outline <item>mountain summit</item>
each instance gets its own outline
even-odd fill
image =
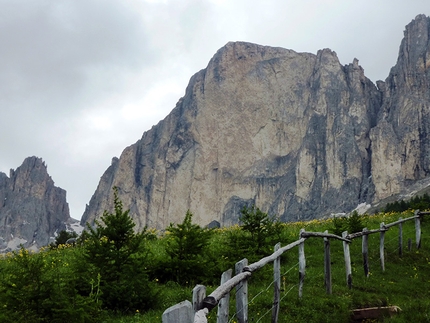
[[[16,249],[21,243],[24,247],[36,250],[42,246],[48,245],[58,232],[66,229],[66,223],[70,221],[69,209],[66,199],[66,191],[58,187],[54,186],[54,182],[47,172],[47,167],[41,158],[33,157],[29,157],[24,160],[21,166],[15,170],[11,170],[9,178],[6,174],[0,172],[0,252],[10,251]]]
[[[119,158],[114,158],[111,165],[105,172],[82,218],[82,223],[93,223],[111,204],[113,186],[117,186],[120,198],[139,228],[148,227],[165,228],[170,222],[181,222],[188,208],[193,213],[195,221],[204,226],[214,220],[226,225],[237,223],[242,205],[254,204],[264,211],[279,216],[284,221],[305,220],[324,216],[333,212],[349,212],[361,203],[374,203],[408,188],[412,184],[427,177],[430,171],[430,72],[430,18],[420,14],[406,28],[397,63],[391,70],[385,82],[378,81],[376,86],[367,78],[357,59],[346,65],[341,65],[335,52],[325,48],[314,54],[241,42],[230,42],[217,52],[206,67],[191,78],[185,94],[166,118],[144,134],[140,140],[125,149]]]

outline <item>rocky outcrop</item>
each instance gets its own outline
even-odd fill
[[[383,102],[377,125],[371,130],[372,150],[372,170],[376,191],[375,200],[379,200],[400,192],[416,181],[429,176],[430,172],[430,71],[430,18],[419,14],[406,28],[399,52],[397,63],[391,70],[389,76],[384,83],[380,82],[379,86],[383,94]]]
[[[240,42],[229,43],[216,53],[206,68],[192,77],[185,93],[171,113],[157,125],[145,133],[139,141],[125,149],[119,159],[114,157],[111,165],[104,174],[82,218],[82,223],[92,222],[112,207],[112,186],[119,187],[119,196],[140,229],[145,226],[163,228],[172,222],[181,222],[188,208],[193,212],[195,221],[204,226],[215,220],[224,225],[237,223],[240,209],[244,204],[255,204],[264,211],[280,216],[283,221],[300,220],[321,217],[333,212],[348,212],[361,203],[371,203],[402,190],[409,183],[427,176],[429,159],[428,121],[429,89],[428,83],[429,49],[429,18],[419,15],[406,29],[398,61],[385,82],[378,82],[378,88],[366,77],[357,59],[345,66],[341,65],[334,50],[322,49],[317,54],[299,53],[290,50]]]
[[[49,244],[51,237],[53,237],[60,231],[66,229],[66,223],[70,221],[69,209],[66,199],[66,191],[55,186],[53,181],[47,172],[47,168],[42,159],[35,157],[30,157],[25,159],[22,165],[15,170],[11,170],[8,178],[6,174],[0,172],[0,251],[7,251],[16,249],[21,244],[27,248],[37,249],[42,246]]]

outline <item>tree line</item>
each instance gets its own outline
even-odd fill
[[[402,212],[411,209],[415,209],[424,210],[430,208],[430,196],[426,193],[421,196],[416,196],[406,201],[402,199],[402,200],[389,203],[385,206],[384,211],[384,212],[388,213],[389,212]]]

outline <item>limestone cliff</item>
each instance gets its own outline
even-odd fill
[[[188,208],[193,212],[195,221],[204,226],[214,220],[224,225],[237,223],[241,206],[253,203],[270,214],[279,215],[283,221],[316,218],[335,212],[349,211],[361,203],[370,203],[397,192],[413,181],[428,176],[429,162],[428,115],[429,107],[429,17],[419,16],[406,27],[398,61],[385,82],[378,82],[378,88],[365,75],[356,58],[351,64],[342,66],[333,50],[324,49],[312,54],[242,42],[229,43],[217,52],[206,67],[191,78],[185,94],[166,118],[144,134],[140,140],[125,149],[119,159],[114,157],[111,165],[104,174],[82,218],[82,223],[93,221],[112,206],[112,187],[117,186],[122,200],[140,229],[145,226],[163,228],[172,222],[181,222]]]
[[[416,181],[429,176],[430,172],[430,71],[430,18],[419,14],[406,28],[399,52],[397,63],[391,70],[389,76],[384,83],[379,84],[383,94],[383,103],[377,126],[371,130],[372,147],[372,170],[376,191],[375,199],[379,200],[400,192]]]
[[[6,174],[0,172],[0,251],[4,251],[13,250],[21,244],[27,248],[37,249],[42,246],[49,244],[50,237],[54,237],[57,232],[66,229],[66,222],[70,220],[68,203],[66,201],[66,191],[55,186],[53,181],[47,172],[47,168],[42,159],[35,157],[30,157],[25,159],[22,165],[15,170],[11,170],[9,178]]]

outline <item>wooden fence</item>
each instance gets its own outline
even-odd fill
[[[306,263],[304,248],[304,241],[311,237],[324,238],[324,259],[325,287],[328,294],[332,293],[330,249],[330,239],[336,239],[342,241],[344,254],[347,286],[352,289],[352,275],[349,245],[353,239],[362,237],[362,250],[364,274],[369,276],[368,245],[368,235],[380,233],[380,255],[381,269],[385,272],[385,257],[384,252],[385,232],[395,225],[399,227],[399,253],[401,257],[403,250],[403,237],[402,224],[407,221],[415,220],[415,233],[416,247],[421,248],[421,218],[430,213],[416,210],[414,216],[396,221],[389,224],[381,223],[379,229],[369,230],[365,228],[360,232],[349,234],[345,231],[339,236],[326,232],[308,232],[303,229],[300,230],[299,239],[283,247],[277,244],[272,255],[265,257],[252,264],[248,265],[246,258],[235,264],[235,276],[232,277],[232,270],[230,269],[222,274],[220,286],[213,291],[210,295],[206,296],[206,287],[198,284],[193,290],[192,303],[185,301],[165,310],[162,317],[162,323],[206,323],[208,313],[218,305],[217,323],[227,323],[229,315],[230,292],[236,287],[236,314],[238,323],[248,323],[248,279],[253,273],[269,263],[273,262],[274,270],[274,295],[272,311],[272,322],[277,323],[280,304],[280,289],[281,280],[280,259],[281,255],[294,247],[298,247],[299,259],[299,275],[298,296],[302,297]],[[407,248],[411,249],[411,240],[409,239]]]

